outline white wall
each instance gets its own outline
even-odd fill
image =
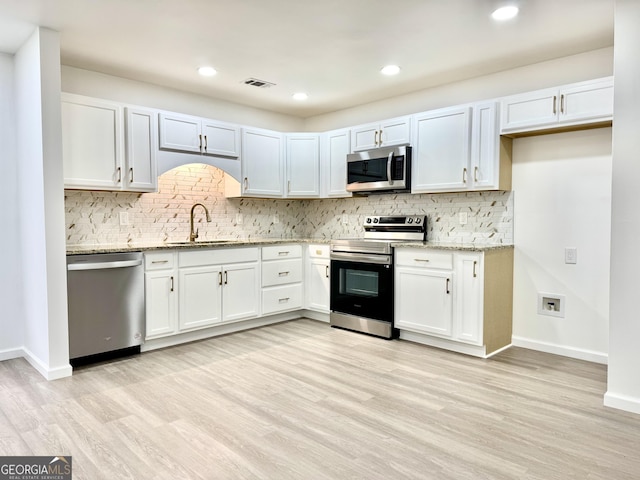
[[[517,345],[602,363],[606,363],[608,348],[609,266],[611,202],[611,128],[598,129],[515,139],[513,149],[514,241],[514,277],[513,342]],[[537,314],[538,292],[553,293],[565,296],[565,318]],[[574,265],[564,263],[564,247],[577,247],[579,261]]]
[[[306,119],[304,127],[306,131],[325,131],[429,110],[519,93],[612,75],[613,69],[613,48],[607,48],[544,62],[420,91]]]
[[[638,239],[640,239],[640,197],[638,193],[638,182],[640,178],[640,91],[637,84],[640,77],[640,3],[636,0],[617,0],[615,14],[615,93],[614,106],[615,118],[613,132],[613,181],[611,242],[610,325],[610,348],[607,392],[605,396],[605,405],[640,413],[640,375],[637,370],[640,363],[640,251]]]
[[[20,243],[17,233],[19,229],[18,216],[17,165],[15,137],[15,128],[13,74],[13,56],[0,53],[0,172],[0,203],[3,207],[0,214],[0,221],[3,226],[3,233],[0,237],[0,250],[3,254],[2,269],[0,269],[0,303],[2,310],[0,314],[0,360],[22,356],[23,336],[21,298]]]
[[[62,65],[62,91],[125,103],[204,117],[238,124],[283,131],[297,131],[302,129],[303,121],[299,118],[220,100],[156,85],[122,78]]]
[[[15,86],[18,157],[18,179],[17,183],[19,202],[17,206],[20,216],[20,231],[16,232],[22,247],[20,255],[23,274],[24,350],[26,359],[47,378],[51,379],[72,374],[68,356],[68,338],[66,300],[66,274],[61,134],[60,94],[59,33],[40,28],[20,48],[15,57]]]

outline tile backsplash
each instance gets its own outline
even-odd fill
[[[68,245],[131,244],[164,241],[188,241],[190,210],[194,203],[203,203],[210,212],[211,222],[207,224],[203,209],[197,208],[195,216],[200,240],[270,238],[345,238],[362,236],[362,219],[368,215],[426,215],[428,219],[428,240],[434,242],[492,244],[513,244],[513,192],[478,192],[447,194],[389,194],[341,199],[293,200],[226,198],[224,194],[225,184],[224,172],[214,167],[201,164],[191,164],[168,171],[159,177],[159,191],[155,193],[126,193],[65,190],[66,229]],[[467,212],[467,225],[460,225],[459,212]],[[121,225],[120,212],[126,212],[129,225]]]

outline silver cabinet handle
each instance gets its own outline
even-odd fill
[[[168,260],[156,260],[151,262],[153,264],[164,264],[168,263]]]
[[[326,278],[329,278],[329,266],[327,266],[329,265],[325,266],[325,274]]]
[[[467,167],[463,168],[463,183],[467,184],[467,168],[465,168]]]
[[[244,185],[245,191],[248,190],[248,177],[245,177],[244,180]]]
[[[564,95],[563,93],[560,97],[560,113],[563,114],[564,114]]]
[[[376,130],[374,134],[374,143],[377,147],[378,145],[378,133],[380,133]]]
[[[202,141],[202,137],[203,137],[200,133],[199,138],[199,150],[202,151],[202,145],[203,147]]]
[[[219,272],[219,285],[221,286],[223,284],[222,281],[222,272]]]
[[[557,112],[556,105],[557,107],[557,97],[555,94],[553,97],[553,114],[555,115]]]
[[[133,183],[134,181],[134,174],[132,166],[129,170],[130,176],[130,183]]]
[[[291,182],[289,179],[287,187],[287,192],[290,193],[291,191]]]
[[[383,130],[381,129],[379,130],[378,141],[378,146],[382,146],[383,142],[382,133],[383,135]]]
[[[170,278],[170,291],[173,292],[174,290],[174,278],[172,275]]]
[[[477,273],[476,269],[477,265],[477,261],[474,261],[473,264],[473,277],[475,278],[477,277]]]
[[[122,178],[122,174],[121,167],[118,167],[117,170],[117,183],[121,183]]]
[[[279,272],[279,274],[277,274],[281,277],[286,276],[288,276],[290,272],[288,271],[284,271],[286,272]]]
[[[281,298],[279,299],[279,303],[284,303],[289,301],[290,297],[284,297],[286,298]]]
[[[450,290],[449,286],[450,284],[450,280],[448,277],[446,280],[446,294],[450,294]]]
[[[225,271],[224,274],[224,279],[225,277],[224,284],[227,285],[228,283],[228,271]]]
[[[478,183],[478,176],[477,176],[479,168],[477,167],[479,166],[475,166],[474,169],[474,182]]]
[[[204,135],[204,150],[206,154],[208,147],[208,140],[206,135]]]
[[[414,257],[414,261],[419,262],[430,262],[430,260],[429,259],[415,258]]]
[[[282,251],[278,252],[279,257],[280,256],[284,256],[289,254],[291,252],[287,251]]]

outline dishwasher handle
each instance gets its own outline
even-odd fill
[[[136,260],[119,261],[105,262],[85,263],[67,264],[67,271],[75,271],[98,270],[118,268],[134,267],[142,265],[142,259]]]

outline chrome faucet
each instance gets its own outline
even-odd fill
[[[198,229],[194,229],[194,211],[197,206],[201,206],[204,210],[206,215],[206,221],[211,222],[210,214],[205,206],[201,203],[197,203],[192,206],[190,216],[190,234],[189,238],[190,242],[195,242],[199,235]]]

